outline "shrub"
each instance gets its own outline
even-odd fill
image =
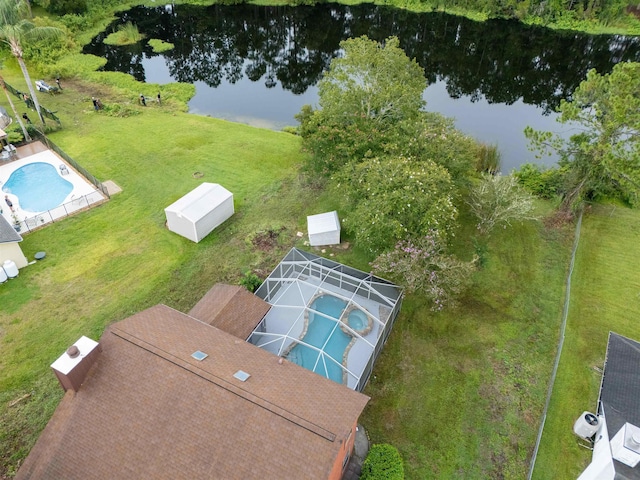
[[[521,166],[514,174],[519,184],[532,194],[541,198],[549,199],[561,193],[564,179],[565,170],[561,168],[543,168],[535,164],[528,163]]]
[[[138,27],[131,22],[128,22],[118,27],[116,32],[110,34],[104,39],[104,43],[110,45],[128,45],[137,43],[145,37],[139,32]]]
[[[75,32],[79,32],[87,30],[92,26],[92,21],[88,17],[84,15],[70,14],[65,14],[59,18],[60,23],[66,26],[70,31]]]
[[[105,113],[107,116],[124,118],[137,115],[141,114],[140,110],[129,105],[120,103],[109,103],[104,105],[101,111]]]
[[[87,12],[87,4],[86,0],[50,0],[49,6],[47,10],[52,13],[59,15],[72,14],[81,14]]]
[[[240,279],[239,284],[244,287],[249,291],[253,293],[259,288],[263,281],[254,273],[250,271],[245,272],[244,276]]]
[[[472,188],[467,202],[478,219],[477,229],[483,234],[488,234],[494,227],[511,225],[511,221],[522,221],[536,218],[532,215],[533,207],[533,197],[521,187],[513,175],[504,176],[500,175],[483,174],[482,180]]]
[[[6,130],[7,138],[7,142],[14,144],[21,144],[24,140],[24,135],[20,126],[17,122],[13,122]]]
[[[404,479],[404,471],[403,462],[399,452],[395,447],[389,444],[374,444],[371,448],[363,464],[360,480],[400,480]]]
[[[414,241],[408,240],[398,242],[394,249],[379,255],[371,265],[374,273],[388,273],[392,279],[404,285],[408,293],[418,292],[432,303],[432,309],[437,312],[448,306],[455,306],[457,297],[470,285],[472,274],[475,269],[476,258],[469,262],[463,262],[451,255],[447,255],[441,238],[436,231],[432,230],[425,236]]]
[[[64,57],[48,68],[43,68],[43,73],[46,75],[54,75],[69,78],[78,75],[95,71],[102,67],[106,64],[106,59],[92,55],[82,54],[72,54]]]

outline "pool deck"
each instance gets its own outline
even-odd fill
[[[67,216],[71,213],[82,210],[92,204],[106,200],[105,196],[100,192],[71,166],[53,151],[48,149],[46,145],[38,140],[27,145],[17,147],[15,154],[10,159],[0,160],[0,189],[14,171],[23,166],[35,162],[44,162],[52,165],[58,170],[59,165],[65,165],[70,173],[63,175],[65,179],[72,183],[74,188],[61,205],[47,212],[36,212],[26,211],[22,209],[18,198],[13,195],[8,194],[13,204],[13,213],[4,200],[5,192],[1,192],[0,207],[3,211],[2,214],[9,223],[14,224],[14,214],[22,224],[21,233],[32,230],[63,217]]]

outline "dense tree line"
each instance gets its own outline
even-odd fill
[[[632,3],[628,0],[415,0],[422,7],[429,7],[440,10],[454,9],[472,12],[480,12],[486,14],[491,18],[510,18],[522,20],[533,18],[541,19],[543,23],[554,22],[562,19],[585,20],[595,21],[605,24],[621,19],[626,13],[627,9]],[[32,4],[41,6],[56,14],[81,14],[90,10],[94,10],[131,3],[120,0],[93,0],[89,3],[85,0],[32,0]],[[291,5],[326,3],[326,1],[300,0],[291,0]],[[241,1],[221,2],[227,4],[241,4]],[[399,7],[406,7],[408,3],[404,2]]]
[[[445,0],[426,0],[422,2],[440,9],[455,8],[471,11],[483,12],[492,17],[523,19],[534,17],[539,18],[546,22],[552,22],[564,18],[569,18],[577,20],[594,20],[606,24],[623,17],[626,13],[626,9],[631,3],[627,0]]]

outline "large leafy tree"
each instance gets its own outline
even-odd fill
[[[375,156],[380,150],[386,134],[396,128],[400,123],[417,119],[424,104],[422,97],[426,84],[423,70],[415,60],[410,60],[399,46],[398,38],[392,37],[382,44],[363,36],[341,42],[344,55],[331,61],[330,68],[318,85],[320,110],[305,108],[298,117],[301,122],[301,133],[314,159],[312,166],[314,170],[326,173],[336,170],[349,161]]]
[[[29,14],[25,0],[0,0],[0,40],[8,45],[12,54],[18,61],[35,107],[40,120],[44,125],[44,119],[42,115],[39,102],[23,57],[23,43],[26,42],[44,40],[60,36],[62,33],[60,29],[53,27],[38,27],[31,22],[28,18]]]
[[[437,230],[443,240],[451,233],[455,225],[457,210],[453,202],[453,185],[447,170],[431,161],[418,161],[412,158],[390,157],[382,159],[374,158],[357,163],[353,162],[344,167],[334,178],[338,182],[333,186],[336,192],[343,195],[350,207],[343,221],[345,228],[352,233],[358,243],[372,252],[377,253],[392,248],[399,240],[424,236],[430,231]]]
[[[616,65],[611,73],[602,75],[592,69],[570,99],[561,102],[558,121],[579,131],[567,140],[549,132],[542,132],[527,128],[526,133],[535,148],[542,150],[555,150],[560,156],[559,164],[564,171],[562,192],[563,198],[561,209],[570,211],[578,207],[586,200],[604,196],[620,198],[630,203],[635,203],[640,185],[640,63],[622,63]]]

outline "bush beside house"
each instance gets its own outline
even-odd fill
[[[361,480],[404,480],[404,470],[402,458],[396,447],[389,444],[374,444],[371,448],[362,466]]]

